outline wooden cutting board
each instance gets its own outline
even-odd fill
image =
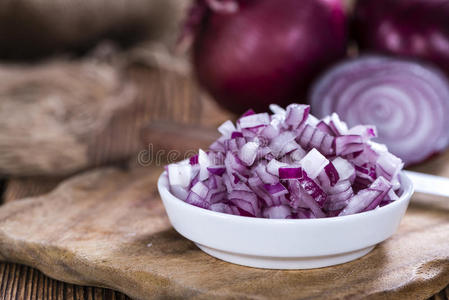
[[[51,277],[77,284],[109,287],[121,291],[134,298],[143,299],[189,297],[196,299],[225,298],[269,299],[324,299],[360,298],[419,299],[429,297],[444,288],[449,281],[449,207],[447,199],[427,198],[415,196],[398,232],[391,238],[374,249],[370,254],[356,261],[337,266],[312,270],[292,271],[264,270],[239,266],[220,261],[201,252],[195,245],[178,234],[170,226],[156,188],[156,181],[162,170],[159,166],[126,170],[106,168],[79,175],[65,181],[49,194],[6,204],[0,208],[0,260],[14,261],[36,267]]]

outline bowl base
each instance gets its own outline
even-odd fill
[[[374,249],[375,245],[355,251],[343,253],[335,255],[310,257],[276,257],[256,256],[234,253],[219,250],[196,243],[199,248],[206,253],[218,259],[240,265],[258,268],[271,269],[309,269],[325,267],[345,263],[359,258],[367,254]]]

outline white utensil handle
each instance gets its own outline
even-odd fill
[[[438,176],[421,173],[412,171],[404,171],[405,174],[410,178],[414,185],[415,191],[418,192],[434,195],[449,197],[449,178]]]

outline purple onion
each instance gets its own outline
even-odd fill
[[[387,145],[389,150],[408,164],[421,162],[435,153],[443,151],[449,144],[449,84],[445,77],[434,69],[415,63],[383,57],[363,57],[340,64],[329,71],[319,80],[313,89],[310,98],[313,113],[321,117],[328,115],[335,111],[350,127],[360,124],[374,124],[379,132],[376,141]],[[351,152],[359,152],[368,135],[375,135],[374,131],[367,130],[364,134],[351,137],[346,135],[335,138],[337,155],[345,155]],[[339,146],[344,146],[344,153]],[[350,148],[345,146],[351,144]]]
[[[366,51],[419,58],[433,63],[449,74],[449,0],[360,0],[355,6],[352,30],[355,38],[360,48]]]
[[[314,77],[332,63],[345,56],[346,42],[346,19],[342,0],[325,1],[321,0],[280,0],[276,1],[268,0],[249,1],[241,0],[217,0],[213,1],[197,0],[186,23],[185,40],[193,39],[193,60],[195,73],[201,85],[223,106],[235,112],[241,113],[248,106],[260,111],[264,111],[273,100],[285,106],[293,99],[304,99],[308,88]]]
[[[334,114],[319,120],[308,113],[309,107],[305,105],[292,104],[285,110],[272,104],[273,115],[255,113],[250,111],[240,118],[235,125],[228,121],[219,127],[219,131],[222,135],[213,145],[219,143],[223,147],[215,147],[206,152],[201,149],[195,158],[166,166],[172,194],[192,205],[218,212],[250,217],[281,218],[281,219],[334,217],[370,210],[397,200],[400,187],[398,174],[403,165],[402,161],[387,151],[385,147],[370,141],[377,134],[374,127],[360,125],[350,128]],[[326,142],[326,137],[332,138],[333,143]],[[306,132],[309,140],[304,139]]]

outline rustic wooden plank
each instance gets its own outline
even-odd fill
[[[3,198],[4,202],[8,202],[27,197],[41,195],[49,192],[63,179],[57,178],[49,178],[45,177],[33,178],[27,177],[29,178],[14,178],[9,180],[6,186]]]
[[[89,287],[78,286],[55,280],[48,277],[36,269],[24,265],[9,263],[0,263],[0,299],[41,300],[83,300],[91,298],[88,293],[83,292]],[[61,178],[33,177],[29,178],[15,178],[8,180],[3,197],[4,203],[22,199],[26,197],[42,195],[51,191],[62,180]],[[90,288],[94,291],[95,299],[130,299],[125,295],[108,289],[100,288]],[[9,278],[13,277],[16,284],[10,284]]]
[[[448,300],[449,298],[449,284],[446,288],[441,291],[430,298],[428,299],[431,300]]]
[[[48,195],[7,204],[0,209],[0,237],[4,242],[0,244],[0,255],[5,259],[26,263],[37,267],[53,277],[74,283],[112,287],[139,299],[189,297],[200,299],[242,297],[266,299],[287,298],[331,299],[335,298],[418,299],[428,298],[445,287],[449,281],[449,247],[447,236],[449,229],[449,209],[447,201],[434,200],[431,205],[418,197],[414,198],[397,234],[377,247],[369,254],[361,259],[338,266],[314,270],[290,271],[277,271],[248,268],[223,262],[206,255],[171,229],[156,191],[155,182],[161,169],[146,168],[128,171],[105,169],[95,171],[72,178]],[[93,299],[97,293],[90,288],[85,288],[84,295]],[[43,230],[43,224],[53,224]]]
[[[84,287],[62,282],[49,278],[39,271],[33,268],[19,264],[9,263],[0,263],[0,299],[9,300],[17,299],[24,300],[81,300],[94,299],[98,300],[103,299],[120,299],[124,300],[130,298],[120,293],[107,289],[92,287]]]

